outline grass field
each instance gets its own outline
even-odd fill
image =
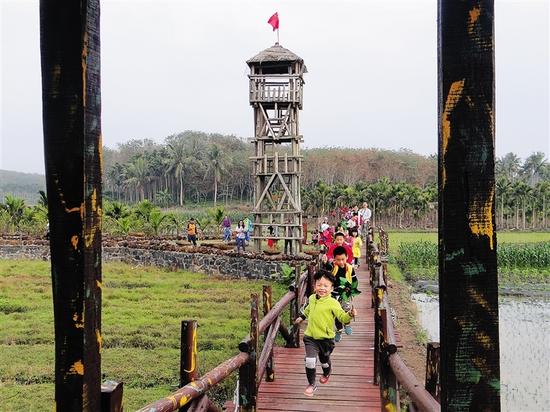
[[[103,334],[102,371],[105,378],[124,382],[124,406],[127,411],[135,410],[151,401],[165,396],[176,389],[179,381],[179,341],[181,319],[198,319],[199,370],[202,374],[228,358],[238,353],[237,344],[249,331],[250,293],[261,293],[263,282],[223,279],[180,271],[172,272],[153,267],[137,268],[123,264],[110,263],[103,266],[103,295],[102,328]],[[49,262],[33,261],[0,261],[0,369],[0,411],[51,411],[53,407],[53,390],[54,340],[50,269]],[[236,378],[234,376],[229,382],[210,392],[215,400],[221,401],[231,398]],[[274,302],[286,292],[285,287],[274,283]]]

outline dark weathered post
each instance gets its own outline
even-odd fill
[[[380,318],[380,330],[383,337],[380,339],[379,356],[379,382],[381,394],[382,408],[383,411],[391,410],[394,411],[400,410],[400,403],[399,398],[398,383],[389,363],[389,356],[394,353],[395,353],[396,349],[394,345],[388,345],[388,326],[386,309],[384,307],[380,307],[378,311]]]
[[[271,310],[272,304],[272,289],[270,285],[264,285],[262,290],[263,312],[264,317]],[[271,350],[266,366],[266,381],[270,382],[274,381],[275,375],[274,377],[273,358],[273,350]],[[264,333],[264,343],[267,339],[269,334],[269,329],[268,327]]]
[[[440,347],[439,342],[428,342],[427,346],[426,369],[425,387],[428,392],[440,403]]]
[[[107,381],[101,384],[101,412],[123,412],[123,382]]]
[[[315,282],[314,278],[316,271],[317,264],[311,264],[307,266],[308,276],[307,281],[307,285],[306,302],[310,295],[311,295],[316,292],[315,291]]]
[[[197,349],[198,345],[197,329],[198,325],[196,320],[183,320],[181,324],[180,355],[180,388],[195,380],[199,377],[198,370],[198,353]],[[180,412],[183,412],[189,410],[189,404],[179,409]]]
[[[302,289],[303,285],[300,285],[299,281],[300,279],[300,265],[296,264],[295,267],[295,295],[294,299],[290,302],[290,322],[292,326],[291,333],[294,346],[296,348],[300,347],[299,336],[300,338],[300,328],[298,325],[294,325],[293,326],[293,321],[299,316],[301,303],[300,301],[302,293]]]
[[[494,213],[494,124],[494,0],[439,0],[439,32],[438,39],[439,71],[439,275],[440,295],[441,365],[441,403],[443,411],[469,410],[488,411],[500,411],[499,339],[498,326],[498,289],[496,259],[496,239]]]
[[[97,411],[101,409],[100,369],[101,331],[101,148],[99,0],[66,1],[41,0],[40,7],[42,87],[43,97],[43,121],[47,193],[49,202],[50,241],[55,332],[55,410],[60,411]]]
[[[258,294],[251,294],[251,315],[250,338],[248,349],[249,361],[239,368],[239,403],[241,412],[254,412],[256,408],[257,385],[256,378],[257,365],[258,343]]]

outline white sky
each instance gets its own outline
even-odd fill
[[[304,88],[304,109],[301,114],[301,130],[307,147],[332,146],[356,147],[407,148],[422,154],[437,153],[437,45],[437,0],[192,0],[154,1],[104,0],[101,4],[102,124],[104,144],[110,147],[133,138],[151,138],[161,142],[166,135],[190,129],[249,137],[253,133],[252,110],[248,103],[247,59],[275,43],[277,37],[266,21],[277,10],[280,18],[280,43],[303,58],[309,70]],[[511,151],[524,158],[536,150],[550,154],[549,123],[549,0],[495,0],[497,118],[496,139],[497,157]],[[39,38],[39,0],[1,0],[1,110],[0,169],[44,173]]]

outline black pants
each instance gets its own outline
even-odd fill
[[[314,359],[318,358],[322,365],[323,372],[326,377],[331,373],[331,365],[330,356],[334,348],[334,339],[314,339],[311,337],[304,335],[303,339],[306,355],[306,373],[309,385],[315,385],[315,379],[316,371],[315,367],[308,367],[307,358]]]
[[[195,247],[197,244],[196,238],[197,239],[196,235],[188,235],[188,241],[194,245]]]
[[[292,254],[292,240],[286,239],[285,238],[284,249],[284,253],[287,254],[289,253]]]

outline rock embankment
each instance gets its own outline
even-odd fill
[[[314,258],[310,256],[272,255],[253,252],[246,252],[239,254],[231,245],[210,243],[195,247],[180,239],[160,238],[137,237],[116,238],[108,237],[103,239],[102,257],[103,261],[119,261],[134,265],[148,265],[173,269],[179,269],[206,274],[255,279],[269,279],[274,280],[280,278],[281,266],[285,263],[292,266],[309,264]],[[34,259],[49,260],[50,256],[49,241],[45,239],[35,238],[24,236],[1,236],[0,241],[0,259]]]

